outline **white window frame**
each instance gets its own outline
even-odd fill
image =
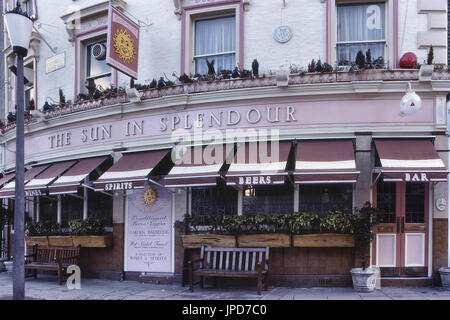
[[[237,25],[236,16],[236,15],[232,13],[228,14],[225,13],[223,14],[205,17],[201,17],[194,19],[193,24],[194,24],[193,49],[193,54],[192,52],[193,58],[193,63],[194,73],[196,73],[195,66],[196,65],[195,60],[198,58],[204,58],[220,56],[224,55],[233,54],[235,55],[235,63],[237,60],[237,55],[236,57],[237,52],[236,47],[237,49],[237,43],[235,45],[235,50],[231,51],[218,52],[214,53],[198,55],[195,55],[195,36],[196,32],[195,28],[196,22],[204,20],[208,20],[218,18],[232,17],[232,15],[235,19],[235,29]],[[238,43],[238,38],[236,38],[236,43],[237,41]],[[218,71],[220,70],[215,70]]]
[[[185,68],[184,72],[187,74],[191,73],[195,73],[195,58],[199,57],[201,56],[194,56],[195,48],[195,21],[202,20],[235,15],[235,24],[236,40],[234,55],[235,53],[235,61],[236,65],[241,65],[240,56],[240,52],[244,49],[240,47],[241,39],[240,40],[241,21],[240,3],[235,4],[223,5],[190,10],[186,10],[185,19],[185,33],[183,36],[185,40],[184,55],[184,64]],[[207,56],[212,56],[216,54],[211,54]],[[219,53],[223,55],[227,53]]]
[[[330,59],[332,64],[336,65],[340,62],[337,59],[337,5],[354,4],[385,3],[385,33],[386,31],[385,40],[385,54],[384,58],[385,62],[389,68],[394,68],[395,63],[394,44],[394,0],[376,1],[378,0],[330,0],[330,44],[331,48],[330,52],[331,56]],[[371,41],[358,41],[358,43],[368,43]],[[339,44],[343,44],[345,42],[339,42]]]
[[[78,78],[76,80],[78,84],[78,90],[77,94],[83,93],[86,94],[87,90],[85,87],[85,81],[89,79],[86,77],[87,70],[87,46],[95,43],[100,41],[104,41],[107,37],[107,31],[106,29],[78,37],[77,40],[77,52]],[[111,83],[114,84],[116,83],[116,72],[113,72],[113,68],[111,68],[110,77],[111,75]],[[98,78],[98,74],[97,76],[94,78]]]

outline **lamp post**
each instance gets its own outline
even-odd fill
[[[18,0],[16,8],[5,13],[4,18],[9,37],[10,42],[17,59],[16,92],[16,163],[15,186],[14,231],[13,272],[13,299],[22,301],[25,297],[25,280],[24,257],[25,247],[24,222],[25,218],[24,205],[25,201],[24,182],[24,72],[23,59],[27,54],[32,32],[33,24],[32,19],[25,13],[21,9],[19,1]]]

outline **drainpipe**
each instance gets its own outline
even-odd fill
[[[447,208],[448,230],[448,238],[447,243],[448,247],[447,250],[448,254],[447,257],[448,259],[447,266],[450,267],[450,202],[450,172],[447,176],[447,184],[448,190],[447,195]],[[447,127],[446,131],[447,141],[449,149],[450,151],[450,114],[449,116],[450,108],[450,94],[448,94],[447,97],[447,106],[446,119]]]

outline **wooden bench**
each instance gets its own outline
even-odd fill
[[[74,247],[41,247],[36,244],[33,247],[33,253],[24,257],[27,258],[33,257],[32,261],[25,261],[25,270],[34,270],[34,277],[37,278],[37,271],[41,270],[58,271],[58,281],[61,286],[62,282],[62,275],[64,270],[71,265],[79,265],[80,255],[80,246]]]
[[[204,284],[204,277],[232,277],[253,278],[257,278],[257,292],[259,296],[264,285],[264,290],[267,290],[269,274],[269,247],[265,248],[214,248],[201,246],[200,259],[188,261],[190,291],[193,292],[194,288],[194,276],[200,276],[200,287],[203,288]]]

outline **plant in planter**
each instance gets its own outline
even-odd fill
[[[422,65],[421,66],[419,72],[419,80],[422,81],[429,81],[431,80],[434,69],[433,61],[434,59],[434,53],[433,46],[430,46],[430,48],[427,56],[427,60],[426,64]]]
[[[359,292],[370,292],[374,290],[376,286],[376,283],[379,277],[379,269],[373,268],[366,268],[367,262],[369,258],[367,247],[374,238],[373,227],[380,222],[380,211],[372,206],[368,201],[362,208],[356,210],[356,218],[354,224],[354,231],[357,255],[359,255],[362,263],[362,268],[354,268],[349,272],[351,272],[354,289]]]
[[[320,220],[317,214],[302,212],[298,212],[285,217],[289,226],[289,229],[292,234],[300,234],[320,232]]]

